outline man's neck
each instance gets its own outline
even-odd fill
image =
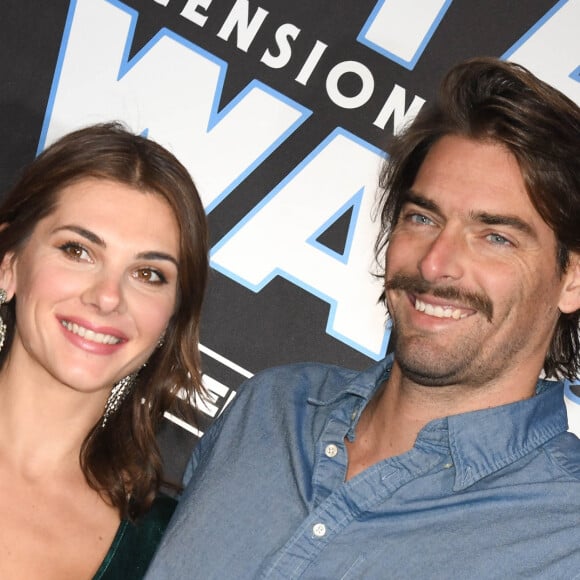
[[[456,385],[445,387],[428,387],[417,384],[405,377],[395,362],[389,379],[380,387],[363,412],[355,430],[355,438],[353,442],[346,441],[349,457],[347,473],[348,480],[377,462],[409,451],[413,446],[421,429],[432,420],[477,410],[495,407],[531,397],[535,391],[535,382],[528,381],[529,388],[522,388],[518,390],[497,384],[474,388],[467,385]]]

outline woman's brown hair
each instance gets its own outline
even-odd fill
[[[17,252],[27,241],[39,221],[51,213],[58,202],[58,193],[71,183],[87,178],[112,180],[144,192],[161,196],[171,207],[179,225],[180,245],[178,271],[178,287],[175,311],[168,325],[162,345],[155,350],[147,364],[139,373],[135,385],[116,413],[109,417],[105,426],[99,421],[88,434],[81,448],[80,461],[87,482],[119,510],[121,517],[136,518],[149,508],[163,481],[161,458],[156,439],[156,431],[166,410],[192,421],[192,402],[194,396],[203,392],[198,344],[200,316],[208,269],[208,236],[205,214],[196,188],[187,170],[170,152],[155,142],[130,132],[118,123],[107,123],[88,127],[69,133],[44,150],[25,170],[0,205],[0,261],[7,252]],[[0,355],[0,365],[4,364],[13,337],[15,321],[15,299],[2,308],[8,328],[6,344]]]

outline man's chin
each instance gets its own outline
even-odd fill
[[[449,357],[449,353],[444,353],[448,356],[442,356],[441,353],[430,353],[423,350],[413,353],[407,353],[404,348],[399,351],[395,347],[395,359],[396,363],[400,369],[402,376],[418,385],[429,387],[441,387],[454,385],[459,383],[464,376],[465,372],[465,361],[460,361],[455,358]]]
[[[427,371],[421,370],[420,373],[417,369],[409,368],[405,368],[401,367],[401,371],[406,380],[418,386],[433,388],[439,388],[452,386],[458,383],[455,373],[444,373],[433,371]]]

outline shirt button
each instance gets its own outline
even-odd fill
[[[331,458],[335,457],[338,453],[338,447],[334,444],[330,444],[326,446],[325,451],[325,455],[330,458]]]
[[[313,526],[313,534],[317,537],[323,537],[326,533],[326,527],[323,523],[318,523]]]

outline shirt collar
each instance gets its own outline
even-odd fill
[[[381,361],[360,373],[348,382],[345,389],[346,393],[358,396],[368,401],[373,396],[375,392],[389,377],[393,365],[394,355],[391,354]]]
[[[327,406],[352,396],[358,397],[362,399],[362,408],[363,408],[383,382],[389,377],[393,362],[393,356],[389,355],[388,357],[363,371],[359,372],[353,372],[351,377],[331,396],[319,399],[309,396],[308,403],[319,406]]]
[[[563,383],[539,381],[537,389],[538,394],[529,399],[502,406],[451,416],[441,421],[447,424],[449,445],[456,472],[454,490],[464,489],[490,474],[510,464],[539,447],[555,436],[567,430],[567,419],[563,396]]]
[[[512,463],[568,428],[567,417],[563,396],[563,383],[539,379],[536,388],[536,396],[519,402],[452,416],[432,421],[421,430],[418,437],[449,446],[456,473],[454,487],[456,491],[467,488],[488,475]],[[395,357],[391,354],[381,361],[353,377],[339,396],[322,404],[329,404],[344,396],[355,395],[362,399],[357,412],[353,413],[351,429],[355,426],[362,411],[375,392],[388,377]]]

